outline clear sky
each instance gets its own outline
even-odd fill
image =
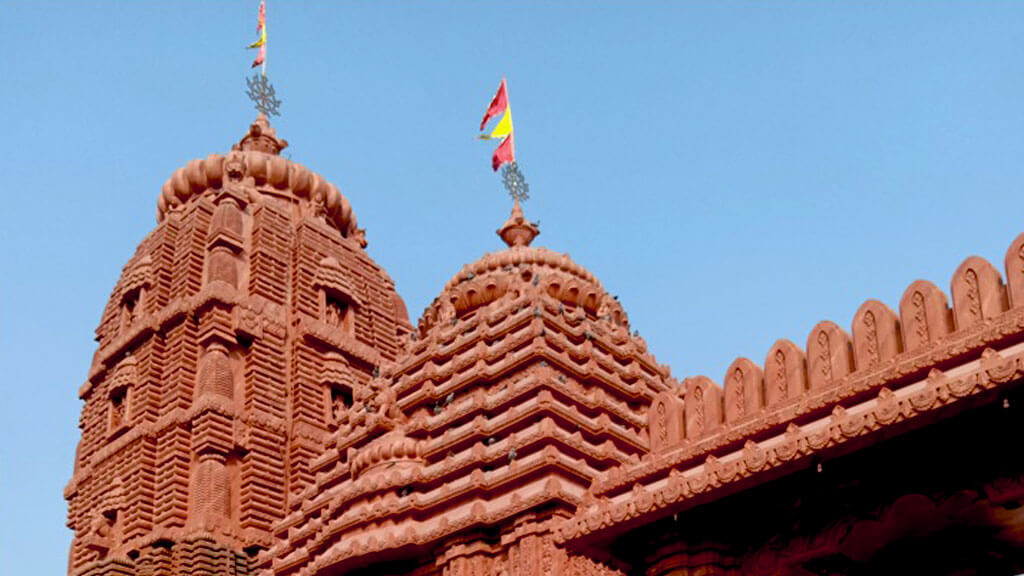
[[[476,126],[502,75],[507,76],[516,118],[518,160],[533,189],[526,215],[541,221],[540,245],[568,253],[618,295],[654,354],[680,378],[704,373],[719,381],[735,356],[761,361],[775,338],[788,338],[803,346],[811,326],[826,318],[846,327],[863,299],[878,298],[895,309],[905,286],[923,277],[945,288],[961,259],[977,253],[1001,267],[1005,249],[1024,226],[1024,2],[315,2],[268,0],[269,73],[284,103],[274,122],[291,158],[323,174],[347,195],[368,235],[370,253],[393,276],[414,320],[460,266],[502,246],[494,233],[511,206],[489,164],[491,145],[474,140]],[[0,7],[0,340],[0,565],[10,574],[59,574],[65,571],[69,541],[62,490],[71,474],[80,405],[77,396],[94,352],[93,331],[122,266],[155,222],[156,196],[171,173],[191,159],[229,150],[255,116],[244,90],[255,32],[256,0],[226,2],[3,2]]]

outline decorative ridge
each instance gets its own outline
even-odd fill
[[[580,279],[603,289],[600,282],[594,275],[581,265],[572,260],[568,254],[556,252],[543,247],[521,246],[515,246],[508,249],[493,253],[486,253],[477,261],[464,265],[446,284],[442,292],[449,291],[459,284],[476,276],[510,266],[535,264],[549,267],[566,272]]]
[[[957,361],[975,366],[997,384],[1010,380],[1019,362],[1024,318],[1024,233],[1011,242],[1005,257],[1005,280],[990,262],[974,255],[964,260],[950,279],[950,298],[932,283],[921,279],[908,285],[895,312],[877,300],[866,300],[852,317],[852,336],[832,321],[819,322],[809,333],[805,351],[789,340],[779,340],[768,350],[763,366],[744,358],[737,358],[726,371],[722,387],[703,375],[687,378],[678,388],[658,394],[648,409],[648,435],[652,455],[638,463],[613,468],[591,485],[591,498],[614,499],[633,490],[646,490],[699,464],[702,456],[714,463],[724,461],[723,450],[750,451],[751,442],[773,430],[780,439],[814,418],[820,418],[829,406],[837,414],[878,401],[885,409],[893,394],[904,395],[915,386],[945,386],[946,376],[935,367]],[[599,530],[594,519],[608,512],[580,511],[564,528],[579,535]],[[948,370],[950,380],[977,383],[981,377],[963,377],[963,367]],[[1013,356],[1009,361],[988,346],[1013,344]],[[875,416],[883,426],[888,413]],[[737,447],[746,439],[746,449]]]
[[[565,543],[598,533],[641,516],[651,518],[668,514],[682,506],[691,505],[699,498],[713,498],[727,486],[798,461],[805,462],[840,445],[897,424],[907,429],[929,413],[989,392],[1024,375],[1024,357],[1019,344],[1001,352],[988,348],[979,358],[957,368],[957,376],[952,376],[934,369],[928,376],[894,391],[884,385],[873,389],[874,395],[847,409],[837,403],[830,414],[817,420],[799,425],[791,421],[784,431],[759,441],[748,438],[744,445],[724,454],[709,455],[703,460],[687,459],[683,465],[662,468],[659,474],[640,478],[629,491],[621,482],[616,482],[621,488],[615,496],[595,495],[593,487],[585,505],[557,528],[557,541]],[[636,470],[660,463],[655,459],[628,467]],[[605,478],[623,475],[621,469],[612,469]]]
[[[157,221],[163,221],[168,214],[209,190],[236,189],[244,201],[259,202],[264,193],[275,196],[292,195],[296,200],[312,202],[316,213],[322,215],[346,237],[360,236],[356,218],[349,202],[334,185],[304,166],[261,149],[271,141],[279,142],[274,135],[260,132],[259,136],[247,135],[238,146],[244,148],[225,155],[213,154],[204,159],[196,159],[176,170],[164,185],[157,203]]]
[[[363,472],[383,463],[393,463],[405,462],[421,464],[421,449],[419,441],[407,437],[401,429],[394,429],[362,448],[353,459],[351,467],[353,478],[357,477]]]
[[[454,326],[457,320],[477,309],[510,295],[526,295],[528,304],[548,294],[572,310],[583,309],[591,318],[611,320],[616,326],[628,328],[628,319],[617,299],[607,293],[595,276],[568,256],[544,248],[516,245],[496,253],[488,253],[475,262],[465,265],[445,286],[439,295],[425,310],[418,323],[420,336],[425,337],[432,328],[439,325]]]

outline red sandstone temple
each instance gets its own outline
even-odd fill
[[[977,256],[965,260],[951,279],[950,298],[928,280],[911,283],[895,311],[875,299],[863,303],[847,330],[828,320],[813,327],[804,348],[784,339],[773,345],[761,363],[739,357],[717,383],[705,375],[674,379],[630,329],[626,312],[589,271],[562,254],[531,245],[538,231],[517,205],[498,233],[508,246],[458,270],[414,327],[388,274],[366,254],[364,235],[347,199],[319,175],[278,155],[286,145],[261,115],[231,152],[190,162],[171,176],[158,199],[157,225],[125,267],[96,332],[99,346],[80,396],[84,402],[74,474],[65,491],[74,538],[68,563],[70,575],[447,576],[993,575],[1024,572],[1024,418],[1024,233],[1006,251],[1005,276]]]

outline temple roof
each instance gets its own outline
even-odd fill
[[[448,283],[420,322],[420,335],[409,342],[404,355],[385,365],[368,386],[355,386],[349,419],[336,428],[322,455],[310,463],[316,480],[299,497],[303,503],[277,529],[288,536],[259,560],[279,574],[311,575],[326,570],[351,570],[385,555],[392,560],[416,553],[414,549],[469,530],[506,528],[519,515],[538,510],[572,512],[580,506],[593,479],[615,467],[638,462],[647,451],[646,422],[640,409],[670,387],[667,367],[659,366],[638,335],[630,335],[624,311],[592,274],[563,254],[529,245],[539,231],[516,204],[508,221],[497,231],[509,247],[466,266]]]
[[[250,126],[247,132],[227,155],[213,154],[204,159],[196,159],[175,171],[164,185],[158,201],[157,217],[160,222],[172,211],[208,191],[236,186],[249,187],[246,201],[261,201],[265,195],[309,204],[347,237],[361,237],[350,203],[337,187],[306,167],[280,156],[279,152],[289,145],[287,141],[279,138],[265,115],[260,114]]]
[[[473,311],[500,298],[511,291],[518,294],[526,284],[543,285],[544,292],[571,308],[579,308],[594,319],[607,319],[618,325],[628,329],[628,318],[616,299],[607,293],[597,278],[584,267],[572,260],[568,254],[560,253],[541,247],[529,246],[539,232],[538,226],[525,219],[520,203],[516,202],[508,219],[496,232],[509,247],[499,252],[486,254],[474,262],[466,265],[446,283],[441,293],[425,311],[420,321],[421,336],[440,321],[446,321],[469,314]]]

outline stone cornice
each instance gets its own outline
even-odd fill
[[[419,422],[415,417],[411,420],[410,432],[423,431],[429,433],[450,429],[452,423],[475,413],[501,411],[520,404],[521,398],[537,396],[544,404],[556,396],[570,399],[577,405],[595,411],[605,412],[613,415],[621,421],[631,424],[639,430],[647,423],[632,412],[622,403],[615,400],[598,388],[588,393],[583,393],[578,383],[574,386],[559,380],[560,374],[550,369],[533,369],[521,378],[514,379],[498,393],[486,393],[479,388],[461,396],[437,416],[431,415]],[[594,433],[603,431],[600,417],[591,418],[579,413],[577,406],[566,406],[572,413],[572,420]],[[624,437],[627,443],[643,447],[643,441],[635,434]]]
[[[187,409],[176,409],[153,422],[144,422],[133,425],[128,431],[90,456],[65,489],[65,497],[76,490],[78,485],[89,481],[93,472],[100,464],[139,440],[153,440],[159,437],[166,429],[192,423],[203,414],[211,412],[234,418],[240,417],[245,425],[270,431],[283,436],[286,432],[284,421],[280,418],[254,411],[239,415],[239,410],[232,401],[219,398],[202,398]],[[246,431],[236,427],[234,431],[235,437],[234,442],[239,445],[245,445]]]
[[[165,331],[188,313],[214,305],[241,308],[235,314],[235,330],[253,337],[262,335],[264,329],[269,330],[281,337],[285,335],[286,317],[283,309],[260,298],[248,297],[224,283],[215,282],[207,285],[198,293],[193,296],[173,299],[157,313],[142,315],[133,323],[128,331],[120,335],[98,350],[94,357],[88,378],[79,390],[79,397],[84,398],[95,384],[101,380],[106,371],[112,367],[114,361],[146,338],[157,332]]]
[[[288,549],[293,552],[281,555],[286,549],[283,542],[260,556],[260,564],[271,566],[276,573],[288,573],[290,568],[296,568],[312,557],[316,559],[301,568],[297,573],[304,576],[312,575],[329,566],[337,568],[350,559],[387,550],[393,553],[405,547],[424,545],[470,529],[492,525],[553,501],[560,501],[571,505],[578,499],[563,488],[558,480],[549,477],[542,488],[522,497],[515,495],[505,504],[477,501],[459,513],[442,515],[429,523],[411,521],[382,532],[378,530],[367,533],[354,532],[342,529],[340,525],[329,527],[321,525],[315,532],[314,542]]]
[[[978,358],[944,373],[934,368],[925,378],[906,384],[895,390],[885,386],[869,387],[858,381],[847,382],[819,397],[815,405],[834,405],[829,416],[801,424],[791,421],[783,432],[758,440],[748,439],[741,448],[711,455],[714,438],[705,445],[680,447],[672,454],[654,456],[649,460],[595,484],[593,493],[617,495],[590,499],[589,503],[558,528],[557,537],[560,542],[576,541],[613,528],[622,529],[644,517],[650,520],[727,492],[734,484],[777,473],[780,468],[825,452],[888,427],[922,418],[944,407],[968,402],[973,398],[1024,376],[1024,346],[1022,342],[999,352],[989,348]],[[853,406],[844,407],[838,399],[861,394],[862,401]],[[694,460],[701,454],[707,454],[702,463]],[[863,397],[866,390],[873,392],[874,397]],[[632,490],[622,489],[631,484]]]
[[[599,480],[594,487],[595,493],[599,495],[631,484],[650,474],[679,465],[696,457],[712,453],[786,425],[819,414],[835,405],[847,405],[861,396],[876,393],[880,388],[901,386],[910,378],[922,375],[922,371],[937,366],[945,366],[972,354],[977,357],[987,345],[1003,341],[1009,336],[1016,336],[1024,332],[1024,308],[1017,308],[1007,312],[998,319],[979,324],[914,353],[903,354],[864,372],[851,373],[833,387],[808,393],[773,409],[760,411],[749,419],[723,429],[718,434],[649,458],[647,462],[629,470],[613,471],[608,474],[609,478]]]
[[[358,341],[353,337],[347,335],[336,327],[309,317],[300,317],[297,322],[296,327],[299,334],[305,339],[320,343],[341,351],[372,366],[378,366],[384,361],[379,353],[372,348]]]

